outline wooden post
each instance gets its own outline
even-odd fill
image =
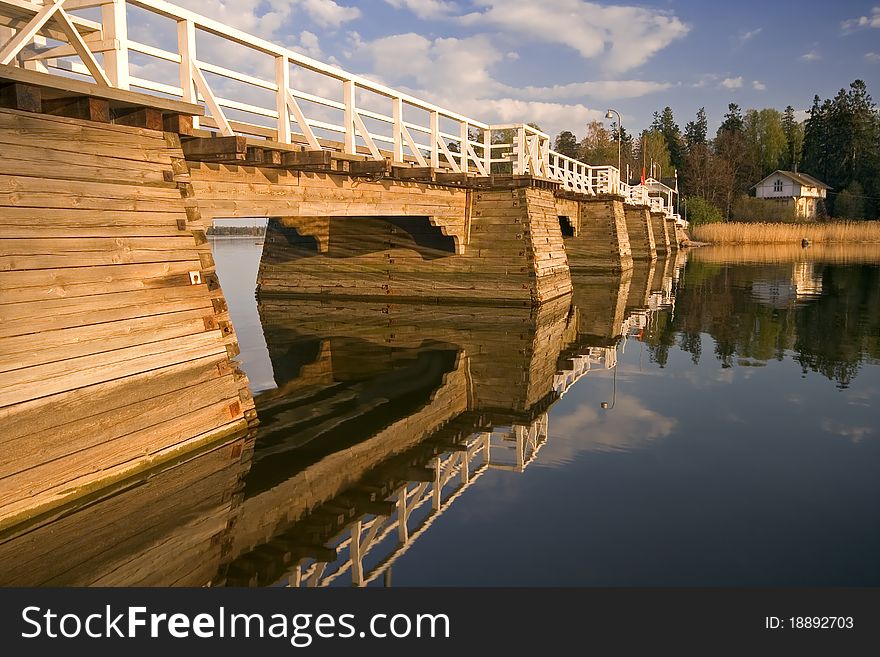
[[[514,175],[521,175],[525,173],[526,160],[525,155],[526,143],[525,126],[521,124],[517,129],[516,135],[515,152],[517,157],[514,166]]]
[[[393,161],[399,163],[403,163],[403,136],[402,132],[403,118],[403,114],[402,99],[398,97],[393,97],[392,102],[393,136]]]
[[[438,143],[440,138],[439,129],[439,113],[434,109],[430,114],[431,147],[430,158],[430,166],[434,168],[439,168],[439,147]]]
[[[492,158],[491,139],[491,128],[486,128],[483,132],[484,158],[485,162],[486,176],[491,175],[491,162]]]
[[[343,80],[344,114],[344,124],[345,128],[344,139],[344,152],[347,154],[356,154],[355,124],[354,115],[356,111],[355,100],[355,83],[351,80]]]
[[[101,6],[103,35],[104,40],[115,40],[115,48],[104,52],[103,57],[104,70],[113,86],[120,89],[129,90],[129,64],[127,38],[126,0],[113,0],[109,3]]]
[[[290,117],[288,111],[287,97],[290,87],[289,61],[286,55],[276,56],[276,83],[278,87],[276,94],[276,109],[278,114],[277,127],[277,138],[279,142],[287,144],[291,143],[291,136]]]
[[[397,506],[398,526],[398,539],[401,544],[407,544],[409,537],[407,523],[408,516],[407,503],[407,487],[405,484],[400,490],[398,494]]]
[[[361,553],[361,547],[360,543],[362,530],[362,521],[358,520],[352,523],[350,538],[349,551],[352,573],[352,583],[356,586],[363,586],[363,557]]]
[[[462,173],[466,174],[469,170],[469,159],[468,155],[469,143],[469,124],[466,122],[461,122],[460,127],[460,141],[461,139],[460,148],[460,168]]]
[[[181,58],[180,69],[180,83],[183,95],[183,101],[198,105],[198,98],[192,72],[196,56],[195,27],[193,22],[189,20],[178,21],[178,50]],[[198,129],[199,125],[198,117],[193,117],[193,127]]]

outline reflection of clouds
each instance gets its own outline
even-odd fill
[[[788,403],[800,406],[804,404],[804,398],[798,394],[790,393],[784,398]]]
[[[735,375],[735,371],[732,367],[727,369],[719,369],[716,374],[715,378],[716,382],[729,384],[734,382]],[[701,381],[701,377],[697,376],[696,379],[697,381]]]
[[[853,443],[859,443],[866,437],[874,434],[874,428],[870,427],[849,425],[826,418],[822,422],[821,426],[824,431],[849,439]]]
[[[870,408],[872,405],[872,398],[877,397],[879,391],[874,388],[866,388],[868,389],[858,391],[850,389],[846,391],[847,405],[867,407]]]
[[[536,463],[546,466],[555,466],[570,462],[582,451],[625,451],[641,447],[655,439],[666,437],[677,428],[677,420],[662,415],[643,406],[641,401],[632,396],[618,393],[614,409],[602,410],[597,402],[579,404],[572,412],[562,416],[552,415],[549,424],[550,436]]]

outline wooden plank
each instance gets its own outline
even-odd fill
[[[31,317],[59,316],[74,313],[81,313],[91,310],[95,311],[168,301],[189,300],[202,300],[209,297],[207,286],[186,284],[167,287],[149,288],[130,291],[106,293],[70,298],[52,298],[21,303],[0,304],[0,322],[12,322]]]
[[[207,356],[226,352],[225,348],[219,340],[220,331],[212,331],[180,338],[119,350],[109,359],[106,354],[86,356],[57,363],[50,363],[36,367],[4,373],[5,386],[0,391],[0,407],[14,404],[140,373],[158,367],[195,360]]]
[[[12,320],[0,325],[0,339],[19,335],[34,334],[78,326],[96,325],[126,319],[156,315],[166,315],[182,311],[203,310],[210,312],[214,307],[211,299],[206,296],[205,298],[165,300],[153,303],[127,306],[116,308],[96,309],[89,312],[73,313],[36,318],[27,318],[20,320]]]
[[[9,480],[0,495],[0,517],[34,506],[34,498],[54,489],[64,488],[73,489],[82,487],[108,477],[106,471],[124,464],[131,464],[146,460],[165,449],[185,442],[193,436],[231,422],[227,402],[220,402],[166,423],[128,436],[123,440],[113,441],[105,446],[83,451],[64,459],[59,463],[51,463],[28,470],[28,477],[16,477]]]
[[[185,387],[144,399],[130,405],[107,412],[75,419],[61,427],[55,427],[28,434],[26,440],[5,441],[1,442],[3,455],[0,465],[0,480],[31,468],[35,465],[61,459],[84,449],[99,447],[104,444],[182,417],[206,407],[225,402],[237,395],[236,386],[231,373],[223,377],[216,376],[216,372],[202,370],[199,378],[191,377],[192,382]]]
[[[0,213],[0,226],[19,227],[33,226],[37,222],[44,222],[50,226],[91,229],[106,228],[118,228],[142,226],[151,229],[163,230],[170,226],[177,226],[177,222],[187,217],[180,208],[172,212],[158,212],[144,211],[138,212],[86,210],[77,208],[20,208],[4,207]]]
[[[105,412],[110,417],[121,409],[158,395],[185,389],[200,382],[228,374],[232,371],[224,354],[217,354],[175,365],[168,364],[124,379],[112,380],[101,384],[89,386],[12,406],[0,408],[0,418],[4,423],[4,430],[0,436],[0,441],[6,442],[19,440],[35,432],[53,429],[63,433],[64,427],[83,418],[83,408],[87,406],[94,417]]]
[[[139,289],[140,285],[144,287],[159,287],[164,280],[172,281],[181,276],[187,276],[189,271],[198,271],[201,267],[201,262],[195,252],[190,260],[180,261],[167,261],[144,264],[117,264],[89,267],[76,267],[20,271],[0,271],[0,302],[5,303],[15,302],[19,292],[27,296],[22,301],[34,298],[47,298],[55,296],[78,296],[74,294],[66,295],[66,290],[72,286],[83,285],[112,285],[119,282],[136,281],[138,286],[130,289]],[[29,293],[24,291],[33,288]]]
[[[205,309],[175,313],[163,317],[163,322],[157,322],[154,317],[141,317],[98,325],[85,326],[45,332],[36,340],[30,335],[5,338],[0,355],[0,372],[9,371],[132,346],[206,331],[207,318]]]
[[[111,100],[115,105],[131,107],[149,107],[173,113],[200,116],[204,115],[204,108],[198,105],[151,95],[108,87],[104,87],[91,83],[67,77],[28,70],[3,64],[0,68],[0,80],[16,82],[79,96],[89,96]]]
[[[8,256],[92,252],[105,254],[109,258],[113,258],[116,251],[179,251],[196,248],[191,234],[182,235],[167,237],[126,237],[114,238],[92,237],[54,238],[20,238],[0,240],[0,252]]]

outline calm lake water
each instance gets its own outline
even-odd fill
[[[254,284],[261,247],[254,239],[220,238],[211,241],[261,421],[251,456],[236,474],[238,492],[213,584],[430,586],[463,585],[880,586],[880,265],[792,261],[756,263],[709,250],[621,275],[577,275],[575,295],[540,310],[399,305],[270,299],[255,301]],[[191,463],[157,476],[180,481],[205,475]],[[176,520],[198,532],[198,513]]]

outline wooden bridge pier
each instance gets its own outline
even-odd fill
[[[655,244],[655,250],[658,257],[664,257],[669,255],[671,249],[670,244],[670,236],[667,229],[666,215],[662,212],[650,211],[649,215]]]
[[[557,210],[564,233],[564,243],[571,271],[618,271],[632,269],[633,261],[622,196],[607,194],[593,196],[560,190],[556,195]]]
[[[270,218],[258,279],[260,295],[284,294],[310,297],[375,298],[397,301],[419,301],[537,305],[570,293],[572,285],[553,195],[554,184],[528,177],[516,177],[469,180],[463,185],[447,186],[434,183],[389,179],[378,182],[352,180],[328,174],[301,173],[299,185],[315,198],[296,204],[289,195],[258,205]],[[326,191],[326,199],[313,191],[321,184]],[[240,203],[235,197],[220,202]],[[297,208],[308,216],[292,214]]]
[[[656,243],[651,219],[649,205],[624,205],[627,229],[633,260],[655,260],[657,256]]]

